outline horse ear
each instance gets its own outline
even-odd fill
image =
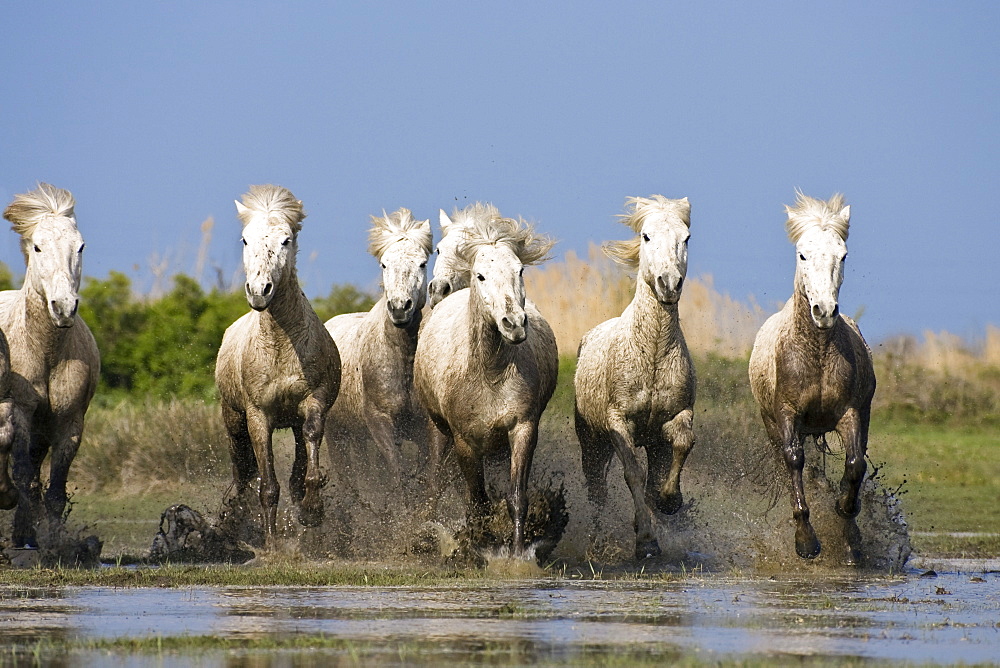
[[[238,215],[242,218],[249,213],[249,209],[238,200],[234,200],[237,209]]]
[[[429,219],[426,219],[422,221],[418,221],[418,225],[421,230],[425,230],[429,232],[431,231],[430,228],[430,224]]]
[[[839,216],[848,224],[850,220],[850,205],[847,205],[840,211]]]
[[[443,232],[446,232],[453,221],[449,217],[443,209],[439,209],[439,223],[441,227]]]

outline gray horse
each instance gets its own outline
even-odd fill
[[[794,294],[779,312],[769,318],[758,332],[750,359],[749,378],[770,440],[781,452],[790,475],[796,551],[801,558],[816,558],[822,548],[809,519],[809,511],[803,487],[804,441],[808,435],[821,440],[827,432],[837,431],[845,447],[846,461],[835,511],[845,520],[845,534],[853,550],[858,531],[854,519],[860,511],[859,490],[865,474],[870,408],[876,385],[871,353],[854,320],[840,313],[838,299],[847,251],[850,211],[839,194],[825,202],[798,193],[795,206],[787,208],[786,230],[797,251]]]

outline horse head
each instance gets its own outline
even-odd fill
[[[79,290],[81,279],[84,242],[78,230],[73,210],[76,202],[68,191],[43,183],[35,191],[17,196],[4,212],[4,217],[11,221],[15,230],[21,235],[21,244],[27,267],[24,286],[37,292],[44,300],[53,323],[62,329],[73,326],[79,303]]]
[[[788,214],[786,226],[789,236],[796,247],[796,263],[795,284],[796,290],[804,295],[808,303],[810,317],[818,329],[827,330],[834,326],[839,316],[839,292],[844,276],[844,265],[847,255],[846,242],[850,217],[850,207],[843,205],[842,197],[838,195],[826,202],[809,198],[799,193],[799,200],[796,207],[785,207]]]
[[[372,218],[373,226],[369,234],[369,251],[380,261],[383,289],[390,320],[394,326],[403,328],[411,324],[426,302],[427,283],[426,278],[426,267],[432,244],[432,238],[429,220],[416,221],[408,209],[402,208],[391,214]]]
[[[286,189],[276,186],[252,186],[241,202],[236,200],[237,213],[243,222],[243,260],[246,277],[245,292],[249,304],[254,310],[261,311],[268,307],[277,289],[288,276],[293,276],[297,251],[297,234],[301,227],[301,221],[305,216],[301,203]]]

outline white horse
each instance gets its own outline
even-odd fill
[[[607,255],[638,272],[635,296],[621,316],[602,323],[587,333],[581,341],[575,378],[576,431],[582,448],[582,461],[590,500],[598,512],[606,502],[606,477],[613,453],[617,452],[635,505],[636,559],[661,554],[654,534],[651,504],[664,513],[673,514],[681,507],[680,473],[694,443],[693,418],[696,385],[694,369],[679,322],[678,305],[687,268],[690,208],[687,198],[675,200],[656,195],[651,198],[630,198],[626,204],[632,208],[622,221],[638,235],[632,240],[605,246]],[[646,448],[648,476],[637,456],[638,448]]]
[[[435,251],[436,255],[433,271],[433,279],[429,285],[430,305],[433,309],[442,299],[456,291],[469,287],[469,274],[459,266],[456,252],[464,234],[477,220],[488,220],[501,217],[498,210],[493,204],[476,202],[460,210],[456,208],[450,218],[443,210],[439,210],[439,220],[442,236]]]
[[[510,448],[510,485],[506,499],[513,526],[513,553],[520,555],[524,549],[524,531],[527,512],[527,482],[538,435],[538,421],[555,388],[558,365],[557,347],[551,328],[524,295],[523,266],[543,261],[553,243],[521,222],[498,217],[476,221],[462,236],[456,252],[463,272],[471,276],[469,290],[459,290],[440,302],[425,322],[418,341],[414,367],[414,384],[437,430],[432,431],[432,461],[437,461],[448,442],[454,440],[454,451],[470,491],[470,520],[484,517],[490,505],[484,481],[484,459],[491,451]]]
[[[811,524],[803,486],[804,440],[808,435],[821,440],[827,432],[836,431],[844,443],[847,458],[835,511],[845,520],[845,534],[852,551],[857,531],[854,519],[860,510],[859,491],[865,472],[870,408],[876,385],[871,353],[855,322],[839,312],[839,293],[847,251],[850,210],[839,193],[826,202],[797,193],[796,206],[787,208],[786,230],[797,255],[793,296],[782,309],[767,320],[757,334],[749,365],[750,386],[759,404],[768,437],[783,456],[790,476],[796,550],[801,558],[815,558],[822,547]]]
[[[413,391],[413,363],[426,295],[426,266],[432,247],[432,237],[429,220],[416,221],[408,209],[403,208],[382,217],[372,216],[372,225],[369,235],[369,252],[379,260],[382,272],[383,296],[368,312],[338,315],[327,322],[325,326],[336,342],[341,355],[343,373],[341,391],[327,419],[327,441],[332,461],[337,462],[348,455],[346,450],[360,440],[373,439],[385,458],[392,476],[398,484],[401,476],[399,448],[404,438],[415,439],[426,434],[426,417]]]
[[[299,521],[305,526],[316,526],[322,521],[323,505],[320,491],[325,482],[319,463],[319,452],[327,414],[336,399],[340,384],[340,360],[337,347],[299,286],[296,272],[297,236],[305,215],[301,203],[285,187],[253,185],[236,207],[243,225],[244,265],[247,278],[245,293],[252,310],[227,328],[217,357],[216,382],[220,395],[223,417],[229,436],[236,494],[241,496],[260,474],[259,496],[265,519],[266,545],[273,548],[276,531],[276,514],[280,491],[274,469],[271,433],[278,428],[292,428],[295,441],[295,457],[289,483],[293,501],[299,505]]]
[[[21,290],[0,291],[0,327],[6,334],[10,346],[11,380],[10,390],[17,427],[13,445],[13,476],[18,495],[12,538],[16,546],[37,546],[36,525],[42,505],[40,470],[46,454],[50,457],[49,480],[44,502],[50,520],[60,521],[65,509],[67,476],[80,444],[86,412],[97,385],[100,366],[99,350],[89,328],[77,314],[84,242],[78,230],[74,213],[75,202],[70,192],[42,183],[36,190],[16,196],[3,215],[21,236],[21,247],[28,267]],[[10,507],[10,497],[4,494],[3,507]]]

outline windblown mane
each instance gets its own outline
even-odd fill
[[[481,246],[505,244],[513,251],[523,265],[539,264],[549,258],[548,254],[555,242],[547,236],[535,233],[533,227],[522,220],[496,216],[488,219],[480,218],[473,221],[456,250],[458,267],[463,271],[470,271],[476,253]]]
[[[690,204],[687,198],[677,199],[669,199],[661,195],[654,195],[649,198],[633,197],[626,198],[626,213],[620,215],[622,222],[638,234],[648,217],[657,216],[662,218],[675,217],[690,228]],[[602,246],[605,254],[617,263],[632,269],[638,268],[639,262],[640,238],[637,236],[630,240],[608,242]]]
[[[241,211],[237,213],[245,227],[256,214],[263,214],[270,220],[277,218],[279,223],[287,223],[295,233],[301,231],[301,221],[306,217],[301,200],[296,199],[292,193],[282,186],[269,185],[251,185],[249,190],[242,198],[242,204],[250,211]]]
[[[7,206],[3,213],[3,217],[12,223],[13,230],[23,237],[28,237],[40,219],[46,216],[73,217],[74,213],[75,200],[70,192],[45,183],[39,183],[37,189],[26,193],[16,195],[12,203]]]
[[[473,225],[476,220],[488,220],[501,217],[500,213],[495,205],[488,203],[476,202],[461,209],[455,208],[450,218],[454,227],[461,229],[467,228]]]
[[[843,241],[847,241],[849,230],[849,217],[840,216],[845,207],[844,196],[839,193],[835,194],[827,201],[814,198],[804,195],[801,191],[796,190],[797,199],[794,206],[784,206],[788,217],[785,225],[787,234],[793,244],[798,242],[804,232],[811,228],[818,228],[836,233]]]
[[[383,212],[383,216],[371,216],[372,227],[369,232],[369,253],[378,258],[395,242],[407,239],[417,244],[429,255],[433,249],[433,241],[428,220],[415,220],[410,210],[406,208],[401,208],[390,214]]]

